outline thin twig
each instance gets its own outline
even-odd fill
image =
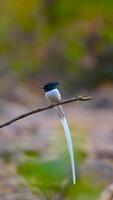
[[[15,117],[15,118],[4,123],[0,125],[0,128],[2,128],[11,124],[14,123],[14,122],[24,118],[33,114],[41,112],[46,110],[51,109],[56,106],[69,103],[76,101],[86,101],[91,100],[91,97],[77,96],[72,98],[64,100],[63,100],[58,103],[54,104],[41,108],[36,109],[32,111],[28,112],[18,116],[19,117]]]

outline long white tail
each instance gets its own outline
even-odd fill
[[[71,162],[72,171],[73,181],[74,185],[76,183],[76,179],[75,166],[74,155],[73,151],[73,147],[72,143],[71,136],[67,121],[65,117],[64,113],[61,106],[56,106],[58,107],[55,107],[60,118],[62,125],[64,129],[66,139],[69,151]]]

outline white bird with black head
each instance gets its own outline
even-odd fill
[[[75,185],[76,181],[75,165],[74,156],[73,147],[72,143],[71,136],[67,121],[63,111],[61,105],[55,107],[60,118],[62,125],[64,129],[66,139],[69,151],[71,163],[72,172],[73,182]],[[50,103],[52,104],[57,103],[61,100],[61,96],[59,90],[58,91],[57,86],[60,84],[57,82],[50,82],[45,85],[40,87],[45,91],[45,96]]]

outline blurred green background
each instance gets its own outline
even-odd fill
[[[35,107],[43,106],[44,101],[39,86],[44,83],[55,80],[60,82],[60,88],[64,95],[73,95],[81,93],[93,96],[93,101],[86,103],[72,104],[65,107],[72,135],[77,165],[77,185],[73,187],[71,177],[70,162],[65,141],[64,135],[54,111],[49,111],[21,121],[5,129],[1,130],[0,139],[0,176],[3,180],[0,186],[0,192],[5,200],[10,196],[15,200],[33,200],[38,199],[43,200],[61,200],[65,199],[74,200],[97,200],[102,190],[112,182],[113,178],[113,115],[113,22],[113,0],[72,0],[68,1],[64,0],[1,0],[0,3],[0,105],[0,122],[5,121],[29,110]],[[22,182],[20,181],[21,176]]]
[[[113,51],[113,14],[112,10],[113,2],[110,0],[91,1],[87,0],[75,1],[69,0],[71,1],[42,0],[44,1],[36,0],[31,1],[23,0],[4,0],[6,1],[1,0],[0,7],[0,33],[1,43],[0,47],[1,57],[0,68],[1,74],[11,70],[16,72],[20,79],[29,79],[45,81],[45,82],[52,78],[63,80],[66,86],[73,88],[73,84],[80,86],[94,87],[95,86],[102,81],[108,81],[113,79],[113,57],[112,59]]]

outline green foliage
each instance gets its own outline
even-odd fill
[[[1,32],[0,30],[1,45],[0,50],[3,57],[8,64],[9,68],[10,68],[16,71],[20,74],[22,78],[30,75],[32,76],[36,74],[44,73],[46,67],[46,72],[49,71],[58,76],[60,73],[63,78],[65,73],[65,79],[73,83],[79,84],[78,80],[87,80],[87,75],[92,73],[91,69],[87,72],[87,70],[82,70],[81,59],[90,52],[94,58],[99,52],[98,47],[95,51],[87,48],[88,42],[85,38],[90,38],[94,33],[98,33],[102,40],[106,38],[110,43],[106,42],[106,45],[103,40],[100,45],[99,49],[103,49],[103,44],[105,45],[105,49],[110,47],[111,44],[113,45],[113,29],[112,25],[113,11],[112,13],[113,2],[110,0],[101,0],[99,1],[95,0],[91,1],[87,0],[75,1],[71,0],[69,1],[61,0],[63,1],[57,0],[52,1],[46,0],[45,1],[37,0],[30,1],[24,0],[6,0],[0,2],[0,22]],[[95,41],[95,46],[97,46],[99,40]],[[100,64],[94,67],[100,68]],[[96,77],[96,71],[92,71],[95,75]],[[98,62],[97,57],[94,63]],[[113,68],[112,64],[109,65]],[[109,76],[106,77],[109,79]],[[92,80],[96,81],[95,79]]]
[[[93,200],[98,199],[99,195],[102,190],[102,187],[98,185],[98,186],[91,184],[91,181],[90,183],[88,179],[88,182],[86,178],[85,181],[82,177],[81,179],[79,179],[75,187],[74,187],[70,185],[67,190],[66,192],[66,196],[70,199],[69,200]]]
[[[35,158],[35,160],[38,156],[39,158],[39,153],[34,150],[29,150],[25,152],[24,151],[24,155],[28,157],[29,158]]]
[[[39,188],[44,191],[46,190],[51,191],[51,190],[55,191],[59,189],[63,180],[65,180],[65,178],[69,176],[67,176],[67,171],[65,166],[63,162],[63,161],[58,160],[54,160],[44,161],[39,159],[37,160],[28,161],[22,164],[18,167],[18,172],[25,177],[29,184],[35,187]]]
[[[63,199],[68,198],[71,200],[74,200],[76,197],[76,200],[91,200],[89,199],[95,200],[99,195],[102,189],[102,185],[95,185],[92,181],[92,180],[82,177],[78,177],[76,185],[73,185],[71,180],[69,180],[70,175],[67,174],[66,163],[66,162],[56,159],[58,160],[51,160],[47,161],[37,160],[28,161],[18,166],[18,172],[25,178],[32,190],[37,189],[37,191],[41,190],[41,192],[45,197],[50,199],[51,193],[53,194],[57,193],[61,195],[63,191]],[[62,187],[63,183],[67,180],[67,184]]]
[[[20,175],[24,177],[27,182],[30,189],[34,192],[39,193],[39,195],[41,195],[45,197],[45,199],[49,199],[49,200],[53,199],[56,194],[61,197],[62,200],[64,199],[75,200],[88,200],[92,199],[93,200],[97,199],[99,195],[103,188],[103,185],[98,184],[93,181],[93,178],[85,176],[83,177],[79,175],[79,166],[81,166],[83,162],[86,158],[87,157],[86,153],[83,149],[83,144],[86,144],[87,138],[87,137],[83,130],[79,129],[78,128],[76,136],[74,133],[72,136],[73,143],[76,148],[75,152],[74,152],[76,163],[77,169],[77,184],[73,186],[72,180],[72,176],[70,162],[69,154],[67,150],[67,146],[64,140],[65,139],[63,135],[61,134],[60,130],[57,130],[56,139],[54,143],[52,148],[55,149],[55,153],[57,150],[57,154],[58,154],[56,159],[42,159],[41,156],[37,156],[36,152],[26,152],[27,159],[20,163],[17,167],[17,171]],[[75,129],[75,127],[72,123],[72,133]]]

